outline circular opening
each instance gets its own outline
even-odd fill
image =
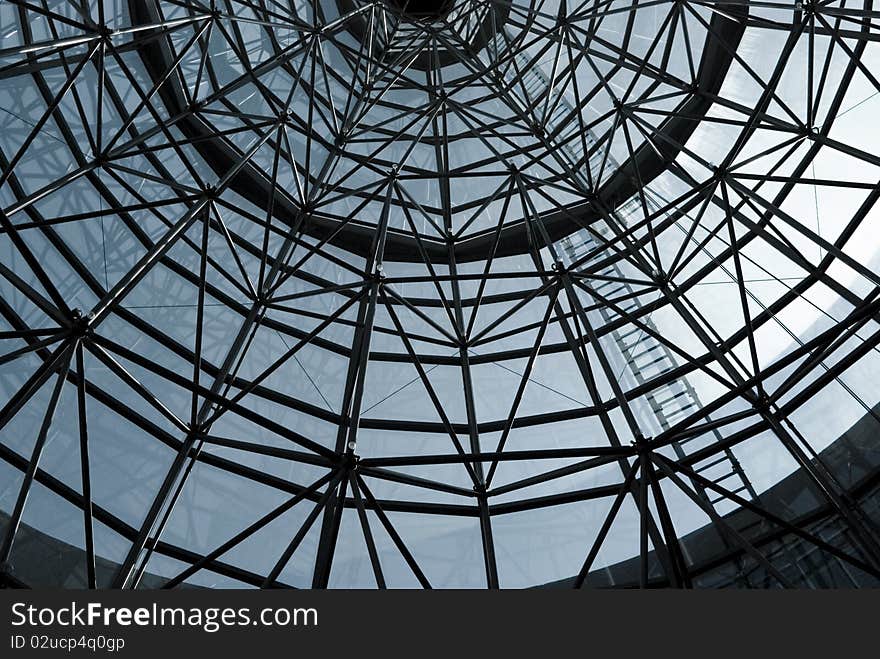
[[[418,20],[435,20],[443,18],[448,14],[454,4],[454,0],[386,0],[386,4],[391,8],[399,12],[408,17]]]

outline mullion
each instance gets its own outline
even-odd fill
[[[341,483],[346,482],[344,471],[340,469],[335,474],[332,480],[328,483],[324,493],[316,503],[273,567],[268,573],[261,585],[264,588],[272,586],[297,549],[332,496]],[[341,514],[341,500],[334,510]],[[345,498],[343,493],[341,498]]]
[[[737,244],[727,187],[722,180],[720,185],[726,218],[735,271],[735,279],[740,300],[741,310],[744,326],[747,330],[747,339],[752,365],[752,373],[755,378],[756,390],[758,398],[765,396],[756,344],[754,328],[750,314],[741,261],[740,253],[736,246]]]
[[[0,563],[8,563],[15,538],[18,532],[24,510],[35,476],[41,458],[47,442],[49,430],[53,420],[67,375],[70,364],[70,353],[73,347],[67,342],[61,355],[62,360],[50,398],[28,462],[28,468],[24,475],[15,504],[8,521],[0,550]]]
[[[630,492],[632,484],[639,467],[638,461],[634,461],[632,465],[627,469],[625,478],[602,524],[579,572],[573,582],[574,589],[580,589],[586,581],[590,568],[602,547],[606,537],[626,496]]]
[[[269,512],[225,542],[206,554],[187,568],[163,584],[161,588],[168,589],[173,588],[181,583],[204,567],[209,565],[222,555],[242,542],[251,537],[258,531],[307,498],[308,494],[313,494],[320,488],[334,479],[335,471],[330,471],[315,482]]]
[[[354,472],[349,473],[349,480],[365,542],[367,546],[369,556],[378,589],[386,589],[386,584],[379,558],[370,528],[369,520],[367,514],[360,492]]]
[[[359,485],[383,526],[395,545],[423,588],[430,589],[431,587],[430,583],[418,565],[415,559],[403,541],[401,537],[372,493],[363,479],[359,474],[355,473],[356,478]]]
[[[392,306],[388,301],[384,288],[381,291],[382,301],[404,345],[431,400],[459,455],[465,455],[465,451],[458,438],[428,377],[418,357],[413,349],[409,338]],[[475,484],[480,482],[471,464],[465,463],[464,467]]]

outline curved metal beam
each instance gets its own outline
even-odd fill
[[[596,200],[546,214],[542,219],[549,238],[558,240],[602,218],[599,208],[613,208],[635,195],[640,183],[645,187],[666,170],[686,143],[710,108],[723,83],[745,29],[749,11],[748,3],[723,6],[726,14],[712,13],[694,90],[658,129],[659,138],[652,145],[642,144],[597,191]],[[138,52],[153,82],[168,76],[158,92],[171,116],[183,115],[176,124],[215,173],[222,176],[240,159],[240,154],[208,124],[190,111],[179,75],[167,75],[174,60],[169,38],[144,40]],[[312,212],[302,228],[306,234],[362,256],[370,245],[376,226],[352,220],[346,223],[327,215]],[[257,167],[247,162],[229,183],[229,188],[258,207],[268,210],[273,187],[269,177]],[[498,231],[488,230],[457,240],[452,247],[456,263],[478,261],[491,252]],[[416,240],[410,233],[388,228],[384,255],[388,261],[419,262],[422,257]],[[496,256],[510,256],[527,252],[529,243],[526,222],[518,221],[501,228]],[[155,0],[127,0],[133,25],[153,25],[161,22]],[[451,256],[449,243],[421,236],[421,248],[433,262],[447,262]],[[300,211],[287,197],[276,193],[272,204],[273,214],[283,222],[298,216]]]

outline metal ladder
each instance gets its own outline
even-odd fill
[[[611,337],[620,354],[608,356],[622,379],[629,380],[632,386],[639,386],[672,371],[678,364],[671,350],[653,335],[637,326],[611,331]],[[647,412],[659,426],[664,432],[702,406],[699,396],[687,377],[681,376],[659,385],[646,394]],[[692,464],[693,469],[704,477],[734,493],[753,500],[758,497],[736,456],[726,447],[719,452]],[[597,294],[612,302],[616,299],[626,298],[616,306],[630,315],[638,314],[643,305],[636,295],[636,289],[627,281],[617,263],[606,266],[597,273],[603,279],[593,287]],[[671,443],[678,460],[685,459],[702,448],[721,442],[723,438],[717,430]],[[574,262],[597,246],[595,239],[583,230],[560,241],[569,262]],[[696,491],[722,515],[737,507],[733,502],[696,484]],[[617,320],[618,314],[606,305],[600,305],[597,312],[605,323]],[[639,320],[652,332],[660,334],[649,316]]]

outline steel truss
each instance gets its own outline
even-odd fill
[[[169,588],[216,578],[257,587],[331,586],[339,552],[351,552],[353,521],[376,587],[449,585],[414,544],[411,519],[470,519],[478,539],[483,587],[508,586],[497,520],[569,510],[597,510],[598,520],[567,572],[576,587],[589,586],[591,570],[638,555],[640,586],[693,587],[697,560],[681,542],[684,526],[710,524],[741,563],[764,567],[774,586],[799,586],[768,556],[767,537],[794,536],[849,567],[880,580],[880,532],[820,454],[799,414],[824,391],[841,389],[868,416],[878,400],[849,382],[853,367],[876,366],[880,275],[856,255],[880,192],[880,156],[839,127],[856,103],[880,92],[875,61],[876,14],[870,2],[460,1],[434,20],[402,14],[399,3],[259,0],[7,1],[1,9],[0,81],[7,138],[0,142],[1,340],[0,459],[15,473],[0,551],[6,581],[28,583],[16,570],[17,539],[39,487],[79,512],[85,585],[136,589],[147,573],[163,573]],[[808,476],[820,504],[843,522],[846,541],[832,542],[770,509],[734,456],[760,440]],[[180,528],[198,529],[200,509],[192,502],[207,472],[274,494],[258,504],[231,489],[212,494],[215,507],[249,506],[249,520],[204,547],[185,540]],[[123,454],[96,462],[96,444],[106,454],[108,417],[148,442],[163,459],[135,464]],[[639,358],[620,341],[635,335],[663,353],[662,369],[639,365],[634,380],[623,379],[618,363]],[[835,217],[807,216],[802,190],[847,194]],[[129,473],[137,509],[121,510],[98,470]],[[723,324],[700,294],[718,276],[733,291]],[[95,568],[109,536],[124,542],[115,574],[103,584]],[[63,426],[70,426],[72,473],[45,461]],[[674,421],[658,405],[678,382],[692,402]],[[620,536],[628,509],[638,519],[626,549],[597,559]],[[758,529],[735,529],[726,514],[743,507],[763,520]],[[741,471],[742,487],[705,471],[725,460]],[[791,311],[804,306],[816,317],[810,333],[792,326]],[[815,173],[829,155],[854,164],[833,174]],[[791,345],[771,355],[766,346],[769,332],[784,332]],[[536,391],[553,393],[555,406],[535,411]],[[252,545],[270,534],[276,544],[268,557]],[[755,60],[754,44],[764,41],[773,62]],[[573,423],[577,441],[555,441]],[[577,235],[586,248],[565,251]]]

